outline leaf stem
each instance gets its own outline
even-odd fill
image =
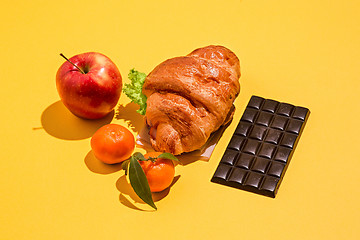
[[[66,57],[61,53],[60,52],[60,56],[61,56],[67,61],[77,68],[82,74],[87,74],[85,72],[72,62]]]

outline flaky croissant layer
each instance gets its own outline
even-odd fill
[[[186,56],[172,58],[165,61],[158,65],[146,78],[143,89],[143,93],[147,96],[147,108],[145,117],[149,130],[151,145],[156,151],[167,152],[178,155],[184,152],[190,152],[201,148],[207,141],[211,133],[215,131],[221,126],[231,120],[234,109],[233,102],[238,95],[240,90],[239,77],[240,79],[240,65],[239,60],[233,52],[222,46],[216,46],[213,45],[197,49]]]

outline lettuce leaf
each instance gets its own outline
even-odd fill
[[[146,104],[147,98],[142,92],[143,85],[145,81],[146,75],[147,74],[134,70],[136,69],[131,69],[128,75],[128,77],[131,82],[130,84],[125,84],[123,90],[123,91],[131,100],[133,102],[139,105],[140,109],[136,111],[142,115],[145,115],[147,106]]]

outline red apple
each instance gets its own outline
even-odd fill
[[[61,54],[67,61],[62,64],[59,69],[56,76],[56,86],[61,99],[65,106],[75,115],[82,118],[91,119],[98,119],[103,117],[112,111],[117,104],[122,90],[122,77],[117,67],[109,58],[102,54],[94,52],[89,52],[74,56],[68,60],[64,55]]]

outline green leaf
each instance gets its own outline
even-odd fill
[[[147,98],[142,92],[143,85],[145,81],[146,75],[147,74],[134,70],[136,69],[131,69],[128,75],[129,80],[130,79],[131,83],[129,84],[124,84],[123,91],[131,100],[133,102],[139,105],[140,109],[136,111],[142,115],[145,115],[146,111],[147,103],[146,105]]]
[[[133,157],[137,160],[142,161],[146,161],[147,160],[142,153],[138,152],[136,152],[131,156]]]
[[[152,198],[152,196],[148,182],[148,181],[144,172],[136,157],[132,156],[130,159],[129,171],[129,175],[130,183],[136,194],[146,203],[155,209],[157,209],[157,208]]]
[[[178,158],[176,158],[173,154],[169,153],[165,153],[167,152],[161,154],[156,158],[160,158],[174,160],[180,162]]]
[[[122,169],[125,170],[125,174],[126,176],[128,172],[128,168],[130,160],[128,160],[124,161],[121,165]]]

